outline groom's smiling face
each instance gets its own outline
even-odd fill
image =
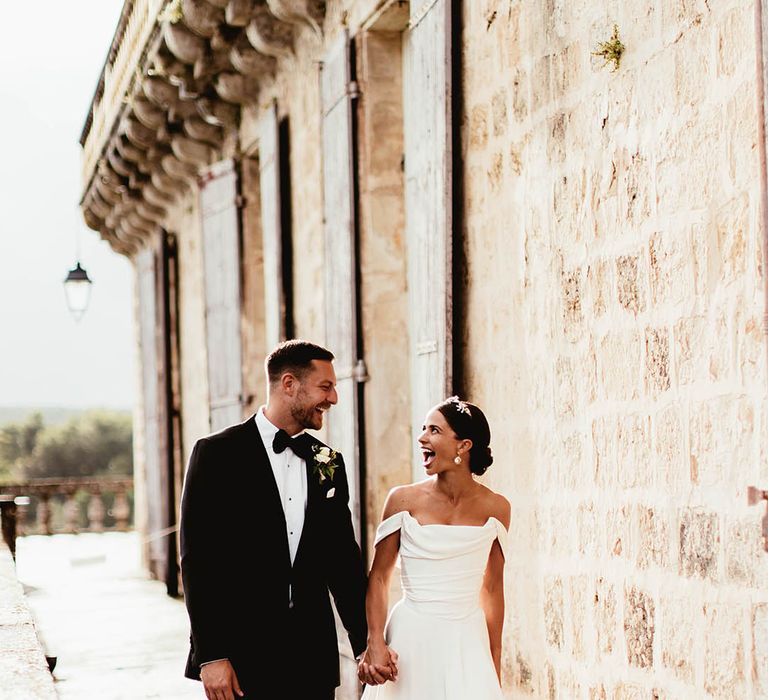
[[[302,375],[290,408],[292,417],[304,428],[318,430],[322,428],[324,413],[333,405],[337,403],[338,397],[336,390],[336,376],[331,361],[313,360],[311,369]]]

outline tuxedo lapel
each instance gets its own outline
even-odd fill
[[[264,497],[263,507],[268,508],[272,512],[278,528],[283,535],[285,556],[288,565],[290,568],[290,553],[285,515],[279,491],[265,445],[264,444],[254,418],[248,420],[249,430],[249,445],[251,449],[247,451],[254,456],[255,467],[258,487],[262,490]]]

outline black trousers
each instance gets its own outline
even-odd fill
[[[334,700],[335,696],[335,689],[327,690],[309,689],[286,686],[281,689],[257,689],[247,693],[241,700]]]

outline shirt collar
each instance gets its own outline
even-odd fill
[[[266,406],[261,406],[255,415],[254,419],[265,445],[271,446],[275,436],[279,429],[266,416],[264,410]],[[296,437],[304,433],[304,429],[292,437]]]

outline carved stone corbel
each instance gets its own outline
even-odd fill
[[[272,56],[266,55],[254,49],[247,37],[243,36],[235,43],[229,54],[229,59],[232,65],[238,72],[248,76],[274,75],[276,64],[276,59]]]
[[[134,165],[124,159],[113,148],[109,148],[107,155],[107,159],[112,169],[117,173],[127,178],[134,172]]]
[[[150,203],[145,199],[137,203],[136,210],[143,218],[155,221],[160,225],[165,217],[166,211],[165,207],[161,207]]]
[[[174,135],[171,139],[171,148],[174,154],[178,158],[183,162],[199,167],[210,164],[213,160],[214,154],[213,148],[209,145],[181,135]]]
[[[178,88],[170,83],[165,79],[159,76],[152,76],[144,79],[142,86],[143,91],[148,100],[162,109],[166,110],[177,103],[179,99],[178,94]]]
[[[209,41],[210,46],[212,51],[217,52],[228,52],[231,47],[241,33],[241,28],[227,25],[219,25]]]
[[[163,157],[161,164],[163,170],[170,176],[182,181],[190,183],[197,179],[198,168],[182,161],[172,153]]]
[[[171,205],[175,198],[175,194],[167,193],[159,189],[153,184],[149,184],[144,187],[143,192],[144,197],[149,203],[159,207],[167,207]]]
[[[257,81],[240,73],[223,73],[217,76],[214,87],[218,95],[224,100],[231,103],[241,105],[256,102],[258,98],[259,86]]]
[[[264,5],[260,4],[254,8],[253,17],[246,28],[246,35],[253,48],[262,53],[269,56],[280,57],[290,56],[292,51],[293,31],[291,25],[276,19]]]
[[[232,70],[232,65],[229,58],[229,51],[212,52],[208,50],[205,55],[193,66],[193,76],[198,82],[208,78],[220,72]]]
[[[93,209],[86,205],[84,206],[82,211],[85,222],[88,227],[93,230],[99,230],[104,224],[103,219],[97,216]]]
[[[146,159],[146,151],[139,148],[129,141],[126,135],[122,134],[114,139],[114,147],[122,158],[133,163],[137,164]]]
[[[222,100],[217,97],[213,99],[206,97],[197,100],[196,102],[198,113],[206,123],[217,125],[222,127],[227,130],[236,128],[239,120],[239,108],[234,104]]]
[[[185,64],[193,65],[204,54],[206,47],[206,43],[204,39],[191,32],[185,25],[180,22],[173,24],[169,22],[165,22],[162,27],[162,32],[166,45],[173,55]]]
[[[104,201],[113,206],[121,201],[121,193],[106,181],[97,175],[96,179],[94,181],[94,186],[99,195],[101,196]]]
[[[153,186],[163,195],[167,197],[173,197],[183,189],[184,183],[176,178],[169,175],[161,169],[152,173],[151,180]]]
[[[225,8],[229,0],[206,0],[207,3],[216,8],[223,9]]]
[[[243,27],[247,26],[250,21],[255,5],[255,0],[229,0],[225,10],[225,19],[227,23],[232,26]]]
[[[322,31],[320,25],[324,16],[325,3],[318,0],[266,0],[268,6],[273,15],[282,21],[293,24],[305,24],[310,26],[314,30],[316,34],[321,35]]]
[[[196,114],[185,119],[183,123],[185,133],[193,139],[210,144],[215,147],[220,146],[223,139],[223,132],[220,127],[205,122],[201,117]]]
[[[165,113],[163,109],[154,104],[144,97],[138,95],[132,100],[133,113],[139,122],[149,129],[156,130],[165,123]]]
[[[181,4],[182,10],[182,22],[195,34],[204,38],[210,38],[213,34],[223,18],[223,14],[220,8],[215,7],[204,0],[182,0]]]

